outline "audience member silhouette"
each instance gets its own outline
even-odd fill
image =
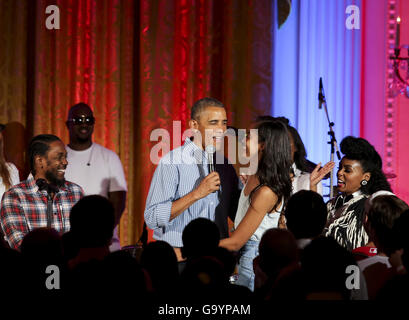
[[[266,231],[262,237],[259,246],[259,256],[254,260],[255,278],[255,292],[259,300],[281,299],[291,298],[295,299],[297,292],[293,291],[289,295],[278,291],[286,289],[281,286],[280,281],[284,281],[290,283],[288,279],[293,277],[293,273],[299,272],[299,260],[297,244],[293,234],[287,230],[274,228]]]
[[[184,229],[182,235],[183,246],[182,249],[182,256],[187,259],[195,258],[202,256],[210,256],[214,255],[215,251],[218,247],[220,239],[220,235],[216,224],[212,221],[208,219],[204,218],[198,218],[191,221]]]
[[[109,253],[109,248],[113,234],[114,224],[115,223],[114,208],[112,204],[107,198],[97,195],[91,195],[83,198],[72,208],[70,215],[70,222],[71,226],[69,238],[66,238],[67,251],[71,253],[76,252],[76,256],[69,260],[69,267],[72,268],[79,264],[93,259],[100,260],[104,259]]]
[[[377,249],[377,255],[358,261],[359,266],[363,272],[367,283],[369,299],[374,299],[380,289],[393,274],[389,261],[389,257],[398,249],[396,243],[393,228],[395,222],[402,212],[409,208],[407,204],[396,196],[384,195],[376,197],[372,200],[366,213],[365,229],[368,235],[369,240],[373,242]]]
[[[285,210],[285,214],[288,228],[292,233],[297,241],[298,249],[303,249],[311,240],[321,235],[324,229],[327,219],[327,209],[322,197],[318,193],[307,190],[302,190],[292,195],[288,202]]]
[[[116,302],[118,306],[119,304],[131,305],[139,308],[141,318],[146,318],[146,314],[149,310],[149,304],[151,300],[150,292],[152,289],[150,284],[151,282],[148,272],[144,271],[140,264],[137,261],[128,251],[116,251],[111,253],[102,261],[102,267],[104,279],[102,281],[104,285],[102,289],[104,296],[108,298],[109,303]]]
[[[62,240],[59,234],[56,230],[49,228],[39,228],[31,231],[24,237],[20,248],[22,256],[28,272],[29,280],[27,284],[32,292],[38,292],[47,293],[55,295],[61,288],[63,290],[66,271],[66,265],[64,260]],[[49,266],[53,266],[53,269],[46,270]],[[50,280],[49,285],[46,284],[47,278]]]
[[[346,271],[348,266],[353,265],[357,266],[352,254],[346,249],[339,245],[333,238],[320,237],[311,241],[311,243],[304,248],[301,258],[301,264],[304,281],[306,297],[307,300],[349,300],[351,296],[351,291],[346,286],[346,280],[349,275]]]
[[[69,287],[70,293],[80,301],[82,297],[93,296],[102,299],[106,298],[106,293],[105,289],[107,285],[106,276],[102,262],[110,253],[109,248],[114,228],[114,208],[110,201],[106,198],[98,195],[91,195],[83,198],[74,205],[70,213],[70,220],[71,228],[68,236],[65,234],[64,243],[66,250],[72,255],[67,257],[68,261],[69,273]]]
[[[200,256],[202,257],[191,258],[186,265],[181,275],[181,300],[187,303],[212,303],[221,302],[228,298],[226,295],[226,289],[228,285],[228,280],[226,280],[223,263],[213,256]]]
[[[0,247],[0,273],[2,277],[0,290],[3,304],[7,301],[14,301],[17,296],[22,299],[30,297],[27,294],[27,281],[30,280],[27,273],[27,269],[24,262],[23,258],[20,252],[16,250],[6,247]]]
[[[157,299],[164,302],[169,301],[178,296],[177,292],[179,280],[179,274],[177,258],[172,246],[171,246],[165,241],[158,240],[158,241],[147,243],[143,250],[140,259],[141,266],[147,271],[150,277],[155,294]]]
[[[387,282],[380,290],[376,298],[377,300],[386,301],[391,301],[395,302],[400,301],[409,301],[409,276],[408,272],[409,268],[409,210],[405,210],[395,221],[392,232],[394,233],[396,241],[395,246],[401,249],[392,254],[390,260],[395,276]]]

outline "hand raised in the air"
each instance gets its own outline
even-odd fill
[[[330,161],[323,166],[325,167],[321,167],[321,162],[317,164],[317,165],[311,173],[310,176],[310,190],[317,192],[317,185],[335,166],[335,162],[331,161]]]

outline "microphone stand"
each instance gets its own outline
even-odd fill
[[[330,141],[326,143],[331,144],[331,151],[330,160],[334,162],[334,158],[335,150],[339,161],[341,158],[337,143],[337,141],[335,137],[335,133],[333,130],[334,124],[335,126],[334,122],[331,122],[329,117],[327,105],[324,90],[322,87],[322,94],[320,91],[319,95],[319,99],[320,105],[324,105],[324,108],[326,115],[329,127],[328,135],[330,136]],[[334,178],[333,170],[331,170],[330,175],[330,199],[332,199],[334,194],[333,186],[333,182]]]

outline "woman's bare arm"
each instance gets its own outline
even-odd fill
[[[270,188],[263,186],[257,190],[254,194],[250,205],[243,219],[238,226],[236,230],[232,233],[231,237],[221,240],[219,245],[231,251],[236,251],[240,249],[250,238],[254,233],[262,221],[267,212],[268,212],[274,207],[278,200],[277,196]]]

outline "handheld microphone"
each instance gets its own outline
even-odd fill
[[[206,151],[209,165],[209,173],[213,172],[215,171],[213,158],[213,154],[215,151],[215,147],[212,145],[207,145],[205,151]]]
[[[59,190],[59,188],[53,184],[48,184],[46,180],[42,178],[40,178],[36,180],[36,183],[39,188],[40,192],[42,190],[46,190],[48,194],[49,193],[54,193],[54,194],[58,192]]]
[[[40,191],[42,190],[46,190],[47,192],[47,209],[46,213],[47,217],[47,228],[51,228],[53,219],[52,217],[53,207],[53,202],[52,198],[51,193],[55,193],[54,194],[58,192],[58,188],[55,186],[48,184],[46,180],[42,178],[40,178],[36,180],[37,187],[38,186]]]
[[[320,77],[319,84],[319,92],[318,96],[319,102],[319,109],[322,109],[322,105],[325,99],[324,96],[323,92],[323,88],[322,77]]]
[[[48,190],[48,184],[45,179],[40,178],[36,180],[36,184],[39,188],[39,190]]]

